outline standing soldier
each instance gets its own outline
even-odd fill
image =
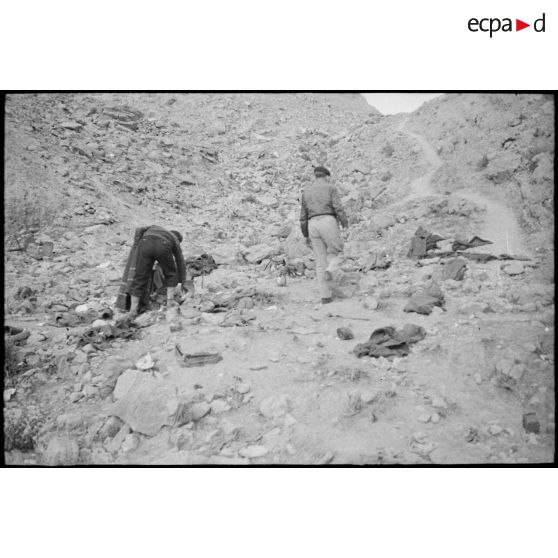
[[[338,270],[342,262],[343,244],[339,228],[339,224],[344,228],[348,228],[348,222],[336,188],[330,181],[330,171],[322,166],[314,167],[315,181],[302,191],[300,221],[302,233],[306,239],[307,245],[312,247],[314,254],[316,266],[316,273],[320,288],[321,300],[323,304],[332,302],[331,282],[333,278],[333,273]],[[328,253],[331,257],[328,264]]]

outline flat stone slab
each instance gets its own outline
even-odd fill
[[[118,417],[130,426],[132,430],[152,437],[160,430],[162,426],[171,424],[170,416],[177,410],[178,402],[174,388],[163,380],[155,378],[148,372],[142,372],[137,374],[122,397],[112,407],[111,414]]]

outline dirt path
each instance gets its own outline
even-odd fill
[[[411,193],[407,199],[413,199],[435,194],[436,193],[432,185],[432,178],[437,170],[443,163],[443,162],[424,137],[416,133],[408,131],[403,129],[404,133],[417,142],[423,151],[426,158],[432,169],[422,176],[414,180],[411,184]]]
[[[486,209],[486,211],[479,236],[492,241],[493,244],[483,247],[483,251],[496,255],[504,254],[527,255],[519,225],[512,211],[506,204],[487,197],[476,192],[462,190],[455,192],[455,195]],[[431,170],[411,183],[411,193],[407,199],[414,199],[436,194],[432,183],[432,179],[437,169],[444,163],[423,135],[405,129],[406,122],[404,120],[398,129],[418,143],[422,150],[426,159],[431,166]]]

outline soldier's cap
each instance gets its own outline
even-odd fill
[[[323,166],[316,166],[318,167],[314,167],[314,174],[322,174],[328,176],[332,175],[331,174],[329,170]]]

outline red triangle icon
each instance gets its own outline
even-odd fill
[[[526,28],[530,26],[530,24],[524,22],[518,19],[516,19],[516,31],[519,31]]]

